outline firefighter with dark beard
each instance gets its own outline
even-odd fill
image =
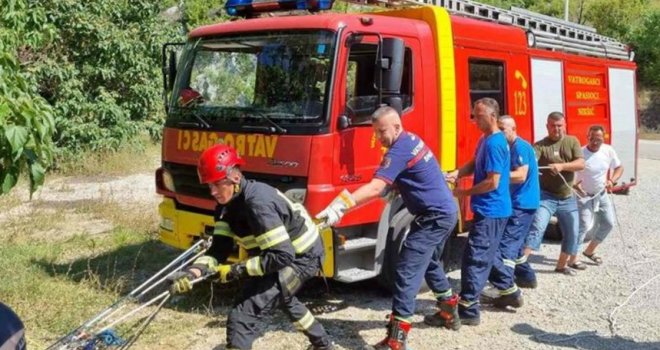
[[[215,216],[215,225],[212,244],[207,253],[173,278],[172,291],[176,293],[185,293],[192,288],[192,280],[204,275],[218,273],[221,283],[243,280],[243,286],[228,317],[227,326],[227,349],[250,349],[258,334],[257,323],[265,315],[280,307],[299,330],[307,336],[311,343],[309,349],[318,350],[333,349],[333,345],[323,327],[295,295],[306,280],[317,275],[324,257],[324,250],[318,229],[305,209],[301,204],[292,202],[274,187],[258,182],[245,179],[239,168],[246,163],[231,146],[218,144],[209,148],[201,154],[198,166],[200,182],[209,186],[211,194],[218,203]],[[234,240],[248,251],[249,258],[243,262],[232,264],[225,264],[231,252]]]

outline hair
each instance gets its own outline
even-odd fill
[[[547,120],[548,121],[552,120],[553,121],[557,121],[561,120],[565,118],[564,114],[562,112],[554,111],[556,112],[552,112],[548,115]]]
[[[507,114],[503,115],[502,115],[498,117],[498,121],[508,120],[509,119],[515,122],[514,118],[510,115],[505,115]]]
[[[499,104],[495,99],[487,97],[485,97],[479,99],[474,102],[473,107],[475,107],[479,104],[483,104],[484,105],[488,108],[494,113],[496,118],[498,118],[500,114],[500,109]]]
[[[588,130],[588,134],[592,133],[593,132],[599,131],[605,133],[605,129],[602,125],[598,124],[590,126]]]
[[[389,106],[382,106],[377,109],[373,112],[372,117],[372,122],[374,122],[384,117],[385,116],[392,114],[397,116],[398,118],[399,116],[397,110]]]

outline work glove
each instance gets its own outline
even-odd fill
[[[316,215],[316,218],[324,221],[326,226],[332,226],[340,221],[346,211],[355,206],[356,202],[351,193],[344,189],[330,204],[329,206]]]
[[[244,264],[222,264],[217,267],[217,271],[219,275],[219,281],[224,284],[234,282],[247,275],[247,270]]]
[[[168,277],[172,284],[169,291],[174,294],[181,294],[189,292],[193,288],[192,281],[198,277],[193,271],[195,269],[199,271],[203,277],[215,273],[217,268],[217,260],[210,256],[201,256],[194,261],[192,265],[182,270],[175,273]]]
[[[183,294],[188,292],[192,290],[193,286],[192,281],[196,276],[189,270],[187,269],[182,271],[178,271],[168,277],[171,283],[170,289],[170,293],[175,294]]]

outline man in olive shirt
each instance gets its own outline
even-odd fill
[[[576,171],[584,170],[584,160],[582,151],[578,140],[573,136],[566,135],[566,122],[564,116],[561,112],[553,112],[548,115],[546,127],[549,135],[533,145],[538,158],[538,164],[541,169],[545,167],[540,178],[541,198],[540,206],[536,213],[531,229],[527,237],[523,256],[518,259],[516,269],[517,285],[532,288],[536,287],[536,277],[527,260],[532,250],[538,251],[547,226],[551,217],[556,214],[563,235],[560,255],[554,271],[568,275],[575,275],[575,268],[581,268],[583,265],[567,266],[568,257],[576,254],[579,246],[578,242],[579,220],[577,204],[572,188]]]

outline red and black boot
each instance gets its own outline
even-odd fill
[[[411,328],[411,323],[406,321],[396,319],[394,315],[391,313],[389,323],[387,327],[387,337],[375,345],[364,347],[364,350],[407,350],[407,335]]]
[[[425,316],[424,321],[425,324],[438,327],[443,327],[454,330],[458,330],[461,326],[461,323],[458,312],[458,306],[459,296],[455,293],[452,297],[446,300],[438,301],[437,304],[439,311],[431,315]]]

